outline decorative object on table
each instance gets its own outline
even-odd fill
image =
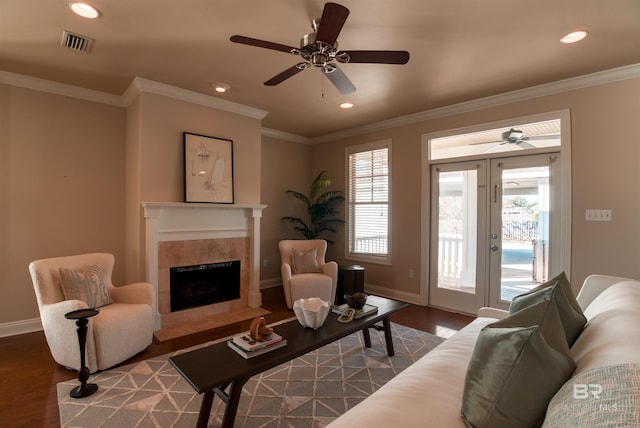
[[[367,299],[367,294],[361,292],[357,292],[352,294],[345,294],[344,297],[345,303],[350,307],[356,309],[361,309],[365,306]]]
[[[264,317],[257,317],[252,320],[249,332],[249,336],[254,340],[261,341],[259,340],[267,338],[273,334],[273,329],[266,326],[266,321]]]
[[[302,218],[290,216],[283,217],[282,219],[294,225],[294,229],[299,232],[307,239],[324,239],[320,236],[327,232],[336,232],[338,224],[343,224],[344,220],[336,217],[339,213],[336,206],[344,201],[344,197],[342,191],[329,191],[319,194],[320,189],[330,186],[332,182],[331,178],[325,177],[326,171],[321,171],[319,175],[315,178],[311,185],[309,197],[292,189],[285,192],[306,203],[306,218]],[[328,244],[334,242],[327,239]]]
[[[353,321],[356,310],[352,308],[345,308],[340,314],[338,318],[338,322],[343,323],[347,323]]]
[[[312,296],[311,298],[299,299],[294,302],[293,309],[297,319],[302,326],[311,328],[315,330],[322,326],[328,315],[330,308],[329,302],[323,300]]]
[[[269,352],[287,345],[287,341],[283,337],[276,333],[272,329],[262,325],[263,317],[256,317],[252,323],[251,330],[234,336],[226,342],[230,348],[245,358],[251,358]],[[267,330],[269,331],[267,335]]]
[[[378,307],[374,305],[366,304],[361,308],[359,309],[350,308],[346,303],[341,305],[334,305],[332,308],[332,312],[337,314],[341,316],[346,314],[346,311],[353,310],[353,314],[352,319],[358,319],[363,317],[378,312]]]
[[[85,350],[87,331],[88,318],[95,316],[100,312],[96,309],[80,309],[65,314],[65,318],[72,320],[76,320],[78,338],[80,355],[80,368],[78,371],[78,379],[81,383],[80,385],[70,391],[70,396],[73,398],[81,398],[86,397],[94,393],[98,390],[98,386],[95,384],[88,384],[87,381],[90,374],[89,369],[85,363]]]
[[[185,202],[234,203],[233,168],[233,141],[185,132],[183,133],[184,145],[185,192]]]

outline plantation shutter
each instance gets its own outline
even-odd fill
[[[369,150],[350,153],[348,159],[349,169],[348,220],[349,220],[348,229],[349,237],[348,241],[349,253],[356,256],[360,255],[386,258],[389,254],[389,202],[390,198],[389,171],[389,146],[386,144],[381,147]]]

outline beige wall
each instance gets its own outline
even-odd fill
[[[261,268],[261,279],[279,278],[278,239],[295,236],[279,218],[298,208],[283,193],[288,188],[306,193],[311,180],[323,169],[327,169],[336,189],[345,190],[344,146],[391,138],[393,142],[393,266],[367,265],[366,282],[409,294],[420,292],[420,224],[421,136],[425,133],[570,108],[572,129],[573,219],[572,283],[577,287],[590,272],[640,278],[640,222],[640,192],[640,79],[636,78],[418,123],[318,145],[307,145],[260,136],[260,121],[149,94],[139,97],[127,109],[8,85],[0,85],[0,325],[39,317],[27,265],[33,259],[92,251],[108,251],[116,254],[115,283],[125,281],[125,260],[140,260],[140,201],[182,201],[182,130],[234,140],[236,203],[267,203],[262,220],[261,260],[267,259],[267,266]],[[585,208],[612,208],[612,223],[584,222]],[[341,232],[327,257],[343,263],[344,244]],[[136,262],[127,279],[141,277]],[[416,270],[416,279],[408,279],[408,269]]]
[[[15,322],[39,317],[33,289],[27,266],[34,259],[98,251],[113,252],[117,261],[114,272],[114,283],[120,283],[124,277],[124,249],[125,117],[126,109],[8,85],[0,85],[0,254],[0,323]]]
[[[636,78],[466,113],[353,137],[330,143],[315,146],[312,155],[312,169],[330,169],[335,182],[344,189],[344,147],[390,138],[393,142],[392,266],[366,264],[366,282],[401,293],[417,294],[420,289],[421,226],[421,136],[427,133],[500,120],[565,109],[571,109],[573,196],[572,204],[573,222],[572,284],[577,289],[588,274],[598,273],[640,278],[640,221],[640,193],[637,189],[640,183],[640,80]],[[609,223],[584,222],[584,211],[588,208],[605,208],[613,210],[613,221]],[[408,269],[415,269],[415,279],[408,278]],[[342,239],[336,247],[344,254],[344,243]]]
[[[234,176],[235,202],[239,204],[261,204],[261,120],[144,92],[126,108],[7,85],[0,84],[0,243],[0,328],[12,323],[26,323],[25,328],[32,328],[31,320],[39,318],[35,296],[28,271],[28,263],[35,259],[97,251],[112,252],[116,258],[113,280],[115,284],[144,280],[143,261],[144,226],[140,206],[141,201],[183,202],[183,130],[234,140]]]
[[[143,93],[129,106],[127,144],[127,254],[127,260],[132,262],[127,267],[127,281],[144,280],[144,221],[140,202],[184,202],[184,159],[183,132],[187,132],[233,140],[234,203],[239,204],[261,204],[261,124],[260,120],[156,94]]]
[[[291,189],[307,194],[310,183],[315,176],[311,168],[311,145],[287,141],[265,136],[262,140],[262,203],[266,205],[261,222],[261,269],[260,276],[262,280],[278,283],[280,276],[280,255],[278,249],[278,241],[285,238],[301,238],[292,229],[289,224],[280,220],[284,216],[300,216],[300,202],[286,195],[286,190]]]

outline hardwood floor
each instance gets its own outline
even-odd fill
[[[50,354],[42,331],[0,339],[0,426],[15,427],[59,427],[59,419],[56,388],[56,383],[76,378],[76,372],[67,370],[55,363]],[[415,305],[410,306],[392,315],[390,321],[448,338],[471,321],[472,317]],[[251,320],[159,343],[153,343],[144,351],[123,363],[128,364],[248,330]],[[263,289],[263,307],[271,312],[265,317],[268,323],[279,321],[293,316],[293,312],[286,308],[281,288]]]

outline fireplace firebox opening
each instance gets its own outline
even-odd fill
[[[240,260],[175,267],[170,268],[170,307],[172,312],[218,303],[240,298]]]

